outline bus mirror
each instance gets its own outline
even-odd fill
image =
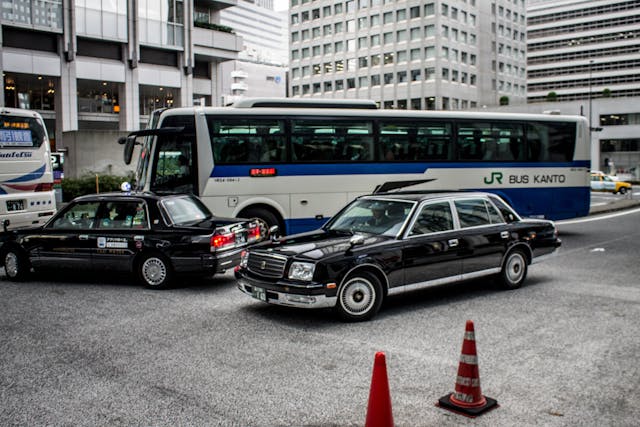
[[[127,141],[127,137],[122,137],[118,138],[118,144],[120,145],[124,145],[126,142]]]
[[[133,151],[135,144],[135,137],[127,137],[125,142],[124,153],[124,161],[126,165],[130,164],[132,159]]]

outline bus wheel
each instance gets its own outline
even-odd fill
[[[527,257],[521,250],[515,249],[508,254],[504,262],[502,270],[500,274],[500,283],[504,289],[516,289],[520,287],[526,278],[527,272]]]
[[[4,250],[2,260],[4,265],[7,278],[13,281],[21,281],[25,280],[30,271],[29,261],[26,254],[18,248],[14,247],[9,247],[5,252]]]
[[[263,221],[266,225],[266,230],[262,230],[263,224],[260,224],[261,228],[261,235],[264,236],[268,235],[269,228],[275,225],[279,226],[279,232],[282,236],[284,233],[283,226],[281,222],[277,216],[272,212],[266,209],[254,208],[249,208],[249,209],[242,211],[239,216],[243,218],[257,218]]]
[[[139,278],[146,287],[153,289],[161,289],[166,288],[169,286],[172,274],[170,263],[166,259],[165,257],[159,254],[145,254],[137,264],[137,273]]]
[[[338,299],[336,307],[339,316],[346,321],[363,321],[371,319],[379,310],[382,304],[383,294],[382,285],[376,276],[368,272],[364,271],[350,276],[338,291]]]

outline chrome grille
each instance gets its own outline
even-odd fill
[[[257,252],[250,252],[248,258],[247,267],[249,271],[261,276],[273,278],[279,278],[283,277],[286,264],[287,258],[282,256]]]

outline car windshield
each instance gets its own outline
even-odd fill
[[[353,233],[358,232],[372,234],[391,236],[396,236],[402,227],[415,203],[395,200],[373,199],[366,198],[357,200],[336,216],[327,226],[327,230],[332,231]]]
[[[161,204],[168,215],[171,223],[178,225],[191,225],[196,224],[212,217],[211,212],[198,200],[192,197],[174,197],[163,200]]]

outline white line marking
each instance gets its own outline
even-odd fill
[[[564,224],[562,225],[581,223],[594,221],[613,218],[617,217],[636,213],[640,213],[640,208],[631,210],[617,213],[606,215],[601,215],[574,220],[568,220],[554,221],[558,224]]]

